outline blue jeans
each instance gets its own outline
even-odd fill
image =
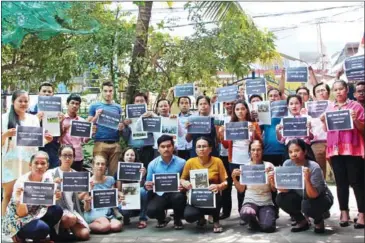
[[[120,205],[119,204],[118,209],[123,216],[127,218],[134,217],[139,215],[139,220],[142,221],[147,221],[147,219],[146,212],[148,199],[147,194],[148,196],[146,189],[145,191],[144,187],[141,187],[140,190],[141,208],[140,210],[123,210],[122,205]]]

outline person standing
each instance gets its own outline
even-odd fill
[[[363,81],[356,83],[354,96],[356,99],[358,103],[360,103],[365,109],[365,82]]]
[[[178,98],[178,104],[180,111],[178,115],[179,122],[178,124],[179,128],[179,132],[181,129],[182,131],[181,135],[180,132],[177,141],[177,153],[179,157],[184,159],[187,160],[190,158],[190,151],[192,148],[192,142],[187,142],[185,137],[187,133],[187,131],[184,126],[188,118],[187,117],[191,116],[190,107],[191,109],[191,99],[187,96],[183,96]]]

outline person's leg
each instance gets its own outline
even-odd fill
[[[245,203],[242,207],[240,213],[240,218],[244,221],[249,224],[252,229],[255,229],[257,225],[258,226],[257,222],[258,206],[254,204],[250,203]]]
[[[283,193],[279,193],[276,198],[277,205],[284,211],[289,214],[289,215],[294,217],[297,222],[303,221],[305,218],[303,214],[301,212],[301,203],[302,199],[298,194],[293,191]]]
[[[329,210],[333,204],[333,199],[332,194],[328,194],[322,193],[322,194],[317,197],[318,198],[310,199],[304,199],[302,202],[302,212],[306,215],[314,219],[314,224],[318,224],[322,222],[323,220],[323,213]]]
[[[23,226],[17,234],[17,238],[18,237],[23,240],[30,239],[34,241],[38,241],[44,239],[46,239],[47,236],[50,232],[50,227],[47,223],[40,219],[36,219],[31,221]]]
[[[315,161],[319,164],[323,172],[324,178],[326,178],[327,169],[326,148],[327,146],[325,142],[319,142],[311,145],[311,147],[315,157]]]
[[[74,226],[77,222],[77,218],[74,214],[66,213],[68,214],[63,214],[62,218],[61,219],[61,227],[65,229],[69,229]]]
[[[184,210],[184,219],[189,223],[193,223],[201,219],[202,214],[200,209],[192,206],[187,204]]]
[[[232,185],[233,181],[232,180],[229,166],[228,157],[226,156],[220,156],[221,160],[222,160],[228,176],[227,181],[228,184],[226,189],[222,191],[222,206],[221,204],[222,210],[222,215],[220,215],[220,218],[223,219],[227,218],[230,216],[232,208],[232,198],[231,194],[232,190]]]
[[[222,203],[223,199],[222,195],[219,194],[221,193],[217,193],[216,195],[215,193],[216,201],[216,208],[214,209],[212,209],[212,214],[211,214],[213,218],[213,223],[215,224],[219,224],[220,214],[220,210]]]
[[[275,231],[276,227],[276,211],[274,206],[268,205],[270,206],[265,206],[259,207],[258,214],[259,224],[262,231],[265,232],[270,233]]]
[[[46,213],[41,219],[43,221],[47,223],[51,228],[57,224],[61,219],[63,215],[63,211],[61,207],[57,205],[53,205],[53,206],[48,207],[48,209]]]
[[[5,183],[2,183],[3,192],[2,207],[2,214],[0,215],[4,216],[6,212],[7,207],[10,201],[12,194],[14,185],[16,180],[13,180],[13,181]]]
[[[182,219],[183,215],[184,215],[184,211],[186,204],[186,196],[185,194],[180,192],[175,192],[177,193],[169,193],[169,203],[171,203],[172,208],[174,212],[174,221],[176,222]]]
[[[111,219],[110,222],[110,231],[113,232],[120,232],[122,230],[122,226],[123,226],[121,222],[119,220],[115,219]]]
[[[142,221],[147,221],[146,210],[147,210],[148,200],[148,192],[143,188],[145,187],[141,187],[140,190],[141,206],[141,208],[139,216],[139,220]]]
[[[109,154],[109,160],[108,173],[110,176],[114,176],[115,172],[117,172],[118,164],[119,159],[121,155],[121,149],[119,143],[109,144],[110,147],[108,152]]]
[[[111,226],[109,221],[110,220],[105,217],[102,217],[95,220],[91,223],[89,225],[90,230],[94,233],[106,233],[110,231],[111,230]]]
[[[148,217],[152,219],[156,219],[161,222],[162,221],[166,218],[165,210],[167,202],[165,199],[164,195],[160,196],[156,194],[155,194],[152,199],[148,202],[146,213]]]
[[[240,213],[242,206],[244,200],[245,192],[241,193],[240,194],[237,190],[238,209],[239,214]],[[232,171],[235,169],[239,169],[240,167],[240,165],[238,164],[234,164],[230,163],[229,165],[230,173],[228,174],[232,174]],[[237,179],[239,180],[239,176]]]
[[[71,226],[71,230],[78,240],[85,241],[89,240],[90,238],[90,233],[89,229],[88,229],[83,225],[79,223],[76,223],[72,228]]]

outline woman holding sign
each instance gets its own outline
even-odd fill
[[[238,192],[242,193],[245,192],[245,196],[242,207],[240,212],[240,216],[242,220],[248,223],[251,229],[258,229],[264,232],[270,233],[275,231],[276,225],[276,210],[272,198],[272,192],[276,191],[276,188],[268,182],[265,184],[256,184],[248,185],[240,184],[237,178],[241,176],[241,169],[233,169],[232,176],[233,182]],[[262,161],[264,146],[261,140],[253,140],[249,145],[249,151],[251,159],[250,165],[256,165],[263,164],[267,172],[273,170],[274,166],[269,162]]]
[[[57,205],[52,205],[55,201],[60,199],[61,193],[58,191],[51,190],[52,195],[55,194],[51,200],[52,203],[45,205],[40,205],[37,202],[26,204],[22,202],[30,198],[24,195],[25,190],[32,197],[31,189],[24,190],[25,183],[31,183],[30,182],[42,184],[40,183],[53,183],[53,178],[49,176],[45,173],[49,166],[49,158],[48,154],[42,151],[39,151],[32,155],[28,164],[30,170],[31,171],[19,177],[14,186],[14,191],[13,193],[5,215],[3,219],[3,232],[8,236],[12,237],[13,241],[18,243],[23,242],[27,239],[31,239],[35,242],[54,242],[45,240],[49,233],[52,239],[57,236],[53,228],[61,219],[63,212],[62,208]]]
[[[60,237],[63,237],[68,240],[69,232],[67,231],[71,230],[74,236],[79,240],[88,240],[90,237],[89,233],[90,231],[88,225],[82,216],[81,217],[82,213],[80,203],[80,199],[82,199],[82,195],[83,193],[79,195],[77,192],[63,191],[61,199],[57,201],[57,205],[59,205],[63,210],[63,215],[61,221],[59,232]],[[70,145],[61,145],[58,153],[61,164],[60,166],[50,170],[48,170],[46,174],[48,174],[56,181],[62,181],[64,171],[65,172],[77,172],[71,167],[74,161],[75,155],[75,149]]]
[[[216,208],[199,208],[189,205],[186,206],[184,212],[184,217],[187,222],[192,223],[198,221],[198,226],[203,226],[206,224],[206,220],[204,217],[205,214],[212,215],[214,227],[213,230],[214,233],[219,233],[223,232],[223,228],[221,226],[219,222],[219,216],[221,205],[221,191],[227,187],[227,174],[223,163],[220,158],[211,156],[212,149],[213,143],[208,137],[201,137],[196,140],[195,146],[198,157],[192,158],[187,161],[184,167],[181,177],[181,183],[185,189],[189,190],[192,189],[192,184],[189,182],[190,178],[190,170],[203,169],[208,169],[209,185],[208,189],[215,193],[216,199]]]
[[[365,193],[364,182],[364,142],[363,138],[364,126],[364,109],[360,104],[355,101],[349,100],[347,96],[348,92],[348,84],[342,80],[334,81],[333,88],[333,92],[335,96],[335,101],[329,105],[328,111],[350,110],[350,114],[353,124],[348,124],[354,128],[343,130],[341,129],[327,130],[327,158],[331,160],[333,170],[337,187],[337,193],[341,212],[340,221],[340,226],[344,227],[349,226],[349,220],[350,220],[348,203],[349,199],[349,185],[353,188],[358,208],[358,219],[354,226],[356,228],[364,228]],[[325,114],[320,117],[326,130],[328,129]],[[345,124],[344,120],[341,124]]]
[[[285,187],[284,185],[278,189],[275,182],[276,178],[273,171],[269,172],[269,181],[272,187],[276,187],[279,192],[276,198],[277,205],[296,220],[297,224],[291,230],[291,232],[301,232],[309,229],[309,223],[304,215],[313,218],[315,226],[314,231],[316,233],[325,233],[325,228],[323,214],[329,210],[333,203],[333,197],[330,190],[327,186],[320,166],[315,162],[307,158],[307,146],[303,139],[294,139],[289,141],[288,148],[290,159],[284,162],[283,167],[294,166],[302,167],[302,177],[297,180],[303,189],[288,189],[293,188],[292,185]],[[289,179],[284,179],[286,185],[288,180]],[[292,180],[289,180],[289,184],[291,184]]]
[[[13,93],[11,100],[11,106],[9,112],[2,115],[2,135],[1,139],[2,155],[2,170],[3,168],[2,179],[3,196],[2,207],[2,215],[4,215],[12,194],[15,181],[17,179],[22,175],[29,171],[29,160],[32,155],[38,151],[38,146],[16,146],[16,126],[23,126],[40,127],[40,123],[37,116],[27,113],[29,106],[29,96],[27,92],[23,90],[18,90]],[[53,137],[47,133],[44,136],[47,142],[52,141]]]

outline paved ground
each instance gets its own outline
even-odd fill
[[[156,220],[149,220],[149,224],[147,228],[141,230],[136,228],[137,218],[132,218],[131,225],[125,227],[122,232],[113,234],[103,235],[92,235],[89,242],[96,243],[129,242],[218,242],[222,242],[226,243],[231,242],[258,243],[305,243],[309,242],[314,243],[351,243],[364,242],[364,230],[354,229],[352,224],[348,227],[342,228],[338,225],[339,213],[337,199],[331,209],[331,217],[325,221],[326,227],[326,233],[322,235],[315,234],[312,227],[309,231],[297,233],[291,233],[289,216],[285,212],[280,211],[280,217],[277,221],[277,232],[269,234],[258,232],[252,232],[245,226],[240,226],[237,208],[236,191],[232,190],[233,200],[233,206],[231,218],[221,221],[224,228],[224,232],[220,234],[214,234],[212,231],[212,225],[208,225],[206,229],[202,230],[196,229],[195,224],[188,224],[184,221],[185,229],[180,231],[174,230],[172,221],[165,229],[155,229]],[[356,202],[351,189],[350,202],[351,217],[356,216]],[[334,185],[330,187],[334,195],[336,194]]]

